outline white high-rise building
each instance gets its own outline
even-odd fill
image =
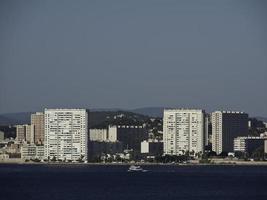
[[[224,111],[216,111],[211,114],[212,128],[212,150],[219,154],[223,152],[233,152],[234,148],[234,138],[238,137],[239,136],[247,136],[248,134],[248,114],[242,112]]]
[[[76,160],[80,159],[87,160],[87,154],[88,132],[88,115],[87,110],[83,109],[45,109],[45,140],[44,144],[45,150],[45,157],[51,159],[72,160]]]
[[[163,134],[164,150],[164,154],[174,155],[178,155],[183,154],[188,151],[196,153],[204,151],[205,140],[207,132],[205,124],[206,120],[205,118],[206,116],[204,110],[188,109],[164,109],[163,126]]]

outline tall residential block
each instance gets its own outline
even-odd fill
[[[34,143],[34,125],[26,125],[25,128],[26,142],[31,143],[31,144]]]
[[[205,142],[205,138],[207,138],[207,130],[206,121],[207,123],[206,115],[204,110],[194,109],[165,109],[163,119],[163,136],[164,150],[164,154],[175,155],[179,155],[183,154],[188,151],[188,152],[192,152],[196,153],[204,151]]]
[[[87,160],[88,131],[88,111],[84,109],[45,109],[45,141],[44,139],[45,157],[47,158],[54,159],[52,158],[63,160],[70,160],[74,161],[80,159]]]
[[[26,139],[26,135],[25,126],[23,125],[16,125],[16,140],[19,142],[25,141]]]
[[[3,131],[0,131],[0,141],[3,141],[5,137],[5,135]]]
[[[234,138],[241,136],[247,136],[248,134],[248,114],[242,112],[224,111],[216,111],[211,114],[212,128],[212,150],[219,154],[223,152],[233,152],[234,148]]]
[[[35,112],[37,113],[31,114],[31,124],[34,125],[34,143],[39,144],[43,144],[44,140],[44,113],[40,112]]]

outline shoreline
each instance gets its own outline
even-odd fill
[[[72,166],[70,165],[76,166],[80,165],[81,166],[128,166],[132,165],[153,166],[178,166],[176,167],[183,166],[192,166],[190,167],[197,166],[267,166],[267,161],[235,161],[227,160],[221,161],[223,160],[215,161],[210,161],[213,163],[200,163],[196,162],[184,163],[151,163],[145,162],[125,163],[95,163],[91,162],[85,163],[74,163],[54,162],[25,162],[19,159],[14,159],[16,160],[11,159],[13,160],[0,160],[0,165],[6,165],[10,164],[19,165],[53,165]]]

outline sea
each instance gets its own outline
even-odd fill
[[[194,166],[158,165],[145,165],[141,167],[148,172],[127,172],[129,166],[125,165],[91,165],[85,164],[81,165],[75,164],[62,165],[52,164],[0,164],[0,200],[73,200],[104,200],[108,199],[113,200],[169,200],[236,200],[240,199],[245,200],[267,200],[267,166],[249,166],[227,165],[198,165]]]

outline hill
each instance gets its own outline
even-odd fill
[[[265,117],[261,117],[257,116],[259,117],[254,117],[257,119],[264,122],[267,122],[267,118]]]
[[[109,124],[120,125],[141,125],[145,123],[146,121],[150,119],[150,117],[144,115],[138,114],[132,112],[124,111],[96,111],[94,112],[90,112],[89,123],[91,128],[104,128],[108,126]]]
[[[89,119],[89,123],[90,127],[103,127],[108,125],[109,124],[118,124],[131,125],[129,124],[136,125],[142,125],[145,121],[149,119],[150,117],[144,115],[131,112],[127,111],[122,111],[116,110],[118,111],[94,111],[90,112]],[[30,117],[33,112],[23,112],[19,113],[15,113],[1,114],[0,117],[0,125],[7,125],[26,124],[30,124]]]
[[[99,125],[101,126],[106,123],[130,123],[130,122],[134,124],[137,123],[141,123],[143,122],[150,117],[158,118],[162,118],[163,116],[163,112],[164,108],[162,107],[145,107],[143,108],[134,109],[130,110],[110,109],[91,109],[90,112],[89,122],[91,127],[94,127]],[[0,114],[0,125],[4,125],[25,124],[29,124],[30,122],[30,115],[34,112],[22,112],[18,113],[14,113]],[[267,122],[267,118],[265,117],[259,117],[258,115],[257,119],[262,121]],[[116,119],[113,118],[115,117]]]
[[[158,117],[162,118],[163,117],[163,113],[164,107],[146,107],[142,108],[139,108],[131,110],[129,111],[136,113],[149,116],[154,117]]]

